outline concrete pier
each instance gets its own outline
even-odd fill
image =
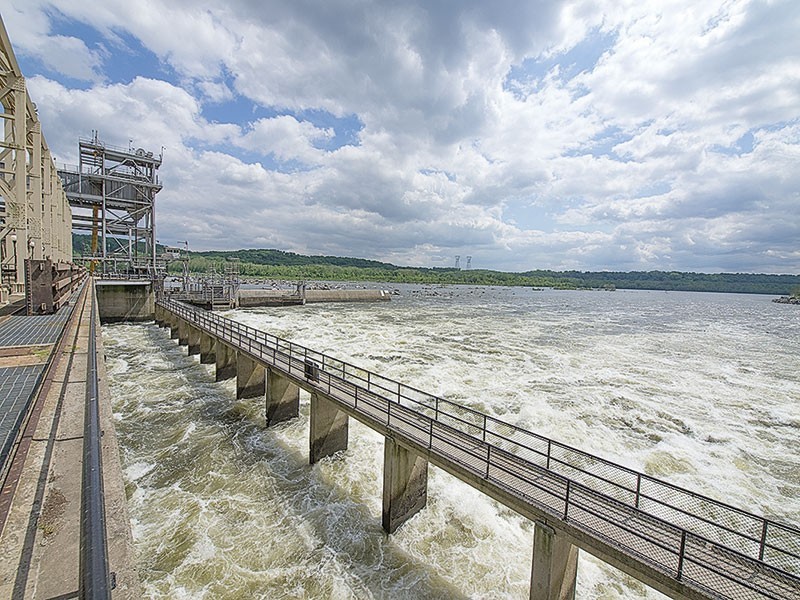
[[[215,341],[213,337],[205,332],[201,332],[200,339],[200,364],[213,364],[216,362],[215,347]]]
[[[242,352],[238,352],[236,360],[236,386],[238,399],[264,397],[266,389],[266,367]]]
[[[188,356],[196,355],[200,354],[200,343],[201,331],[195,327],[190,325],[188,328]]]
[[[391,437],[386,437],[384,449],[383,501],[382,521],[383,529],[388,533],[393,533],[405,522],[426,506],[427,498],[427,484],[428,462],[425,458],[399,445]]]
[[[173,317],[169,322],[170,334],[170,339],[179,339],[179,324],[181,321],[177,317]]]
[[[100,319],[102,323],[125,321],[132,322],[148,321],[154,319],[155,309],[155,301],[151,282],[147,280],[116,281],[111,280],[99,280],[95,282],[100,312]]]
[[[189,332],[190,326],[187,322],[183,320],[179,320],[177,330],[178,328],[178,341],[179,345],[184,346],[188,346],[189,340]]]
[[[565,535],[559,533],[545,523],[537,521],[535,525],[533,559],[531,578],[530,600],[573,600],[575,596],[577,569],[578,550]]]
[[[299,415],[299,387],[281,374],[272,369],[267,369],[267,383],[265,407],[266,422],[267,426],[294,418]]]
[[[321,395],[312,392],[311,397],[310,426],[310,451],[309,462],[313,464],[324,458],[348,447],[349,417],[335,403]]]
[[[163,327],[164,319],[164,311],[163,307],[159,306],[155,306],[154,311],[154,321],[159,327]]]
[[[236,357],[236,350],[230,347],[220,340],[216,340],[214,344],[214,350],[216,371],[215,380],[220,381],[230,379],[236,376],[237,372]]]

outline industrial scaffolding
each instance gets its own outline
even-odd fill
[[[48,146],[43,135],[35,104],[30,100],[25,82],[4,25],[0,18],[0,117],[2,121],[2,138],[0,146],[0,302],[6,300],[9,293],[23,293],[25,289],[25,260],[49,260],[56,264],[72,260],[71,211]]]
[[[63,167],[59,170],[69,202],[73,210],[72,227],[75,232],[86,232],[92,235],[92,251],[79,257],[85,262],[96,265],[103,274],[111,275],[120,274],[154,277],[163,270],[163,263],[157,260],[155,229],[155,196],[162,188],[156,173],[162,162],[162,156],[143,149],[122,148],[102,143],[95,132],[90,139],[79,138],[79,165],[75,167]]]

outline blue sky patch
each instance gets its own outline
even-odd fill
[[[583,40],[567,51],[563,53],[544,58],[527,58],[519,65],[512,66],[504,82],[504,89],[520,95],[525,90],[535,91],[539,88],[539,84],[555,67],[559,67],[559,78],[565,82],[570,80],[580,73],[592,71],[603,54],[612,48],[617,38],[617,31],[605,32],[594,28]]]
[[[723,146],[718,144],[714,144],[709,147],[711,151],[729,156],[740,156],[749,153],[753,151],[755,138],[753,132],[755,130],[750,130],[741,136],[730,146]]]
[[[634,136],[625,132],[617,126],[611,126],[592,137],[589,141],[578,148],[565,152],[563,156],[568,156],[572,157],[590,155],[596,158],[603,157],[607,157],[619,161],[626,162],[625,158],[621,157],[613,150],[614,146],[631,140]]]
[[[178,79],[174,70],[151,51],[142,45],[137,38],[122,30],[114,30],[112,39],[88,24],[73,20],[58,12],[53,12],[51,22],[52,34],[80,39],[91,50],[100,52],[103,58],[101,75],[105,81],[112,83],[128,83],[137,77],[166,80],[176,85]],[[62,74],[54,74],[57,81],[64,83]]]

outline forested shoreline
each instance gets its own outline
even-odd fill
[[[496,270],[414,267],[402,267],[383,262],[359,258],[305,255],[271,249],[245,249],[233,251],[213,251],[189,252],[188,269],[193,273],[223,272],[227,259],[239,258],[240,274],[246,278],[297,280],[362,281],[397,283],[488,285],[545,287],[564,289],[622,289],[692,291],[781,295],[800,295],[800,275],[781,274],[729,273],[706,273],[667,271],[569,271],[533,270],[522,272],[505,272]],[[76,256],[89,255],[90,236],[74,235],[73,246]],[[180,272],[181,265],[174,261],[170,266],[170,272]],[[159,247],[159,255],[164,247]]]
[[[313,279],[339,281],[377,281],[401,283],[495,285],[514,286],[549,287],[560,289],[629,289],[753,293],[777,295],[785,295],[800,291],[800,275],[774,274],[728,273],[713,274],[670,271],[595,272],[536,270],[516,273],[479,269],[404,267],[365,259],[327,256],[309,256],[275,250],[255,250],[190,252],[189,267],[191,272],[206,272],[212,269],[220,270],[228,258],[240,259],[240,271],[243,276],[282,279]]]

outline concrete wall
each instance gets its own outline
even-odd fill
[[[389,301],[391,297],[390,293],[384,290],[366,289],[350,290],[341,289],[337,290],[306,290],[305,295],[307,303],[323,302],[370,302]]]
[[[352,290],[339,289],[335,290],[305,290],[305,303],[332,302],[376,302],[387,301],[391,300],[391,293],[384,290],[368,289],[358,289]],[[244,308],[248,307],[290,305],[303,303],[300,297],[291,292],[284,290],[240,289],[238,295],[238,306]]]
[[[142,321],[153,321],[155,313],[155,303],[152,283],[148,281],[123,281],[99,280],[95,282],[97,294],[100,318],[102,323],[125,321],[137,322]]]

